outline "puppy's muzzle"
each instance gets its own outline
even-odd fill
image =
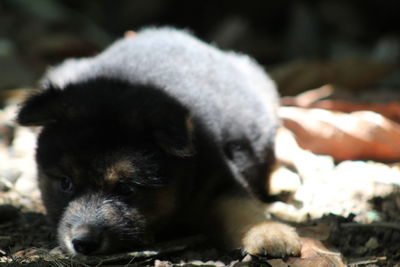
[[[100,194],[88,194],[71,201],[64,213],[62,218],[58,226],[58,236],[59,242],[64,250],[74,255],[78,254],[85,255],[108,254],[118,251],[131,249],[146,242],[147,234],[145,221],[136,208],[119,201],[117,197],[113,198],[103,196]]]

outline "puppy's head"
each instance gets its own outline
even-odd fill
[[[153,234],[169,220],[176,208],[179,165],[193,154],[190,119],[186,109],[158,90],[147,86],[133,86],[125,82],[97,79],[69,85],[62,89],[49,85],[42,91],[30,97],[22,106],[17,118],[18,122],[23,125],[43,127],[38,139],[36,156],[39,172],[39,183],[43,200],[49,216],[57,225],[60,245],[70,253],[90,255],[95,254],[105,254],[132,249],[152,242]]]

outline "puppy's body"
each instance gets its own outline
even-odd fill
[[[18,119],[21,124],[45,126],[38,140],[37,160],[39,168],[39,180],[44,202],[49,214],[58,225],[60,244],[73,254],[99,254],[131,249],[138,245],[145,245],[174,225],[186,224],[212,227],[222,230],[222,239],[229,240],[233,246],[242,246],[251,253],[267,253],[277,255],[297,254],[299,250],[298,237],[292,229],[284,225],[265,221],[258,215],[244,217],[235,208],[238,197],[249,199],[253,197],[263,201],[268,199],[268,176],[274,163],[273,143],[275,131],[278,124],[276,109],[278,102],[274,84],[254,62],[246,56],[224,52],[203,43],[183,32],[167,28],[142,30],[136,36],[120,40],[96,57],[67,61],[47,74],[43,82],[43,91],[27,100],[20,112]],[[253,236],[263,235],[253,243]]]

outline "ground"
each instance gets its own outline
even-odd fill
[[[400,194],[398,188],[400,181],[400,170],[397,164],[386,164],[369,161],[344,161],[335,163],[332,157],[314,154],[296,146],[289,148],[288,144],[295,142],[292,135],[284,129],[279,132],[277,142],[277,154],[281,156],[282,150],[294,156],[289,159],[282,159],[282,164],[273,175],[272,186],[274,193],[285,192],[285,199],[266,206],[266,213],[294,224],[303,238],[302,258],[277,259],[261,258],[244,255],[239,251],[222,251],[209,247],[206,239],[200,235],[164,244],[159,244],[150,250],[102,258],[71,258],[64,255],[57,247],[53,229],[45,217],[45,213],[40,201],[40,195],[35,183],[35,164],[33,158],[37,129],[28,129],[13,124],[13,117],[17,108],[18,97],[11,97],[0,111],[0,163],[0,263],[7,263],[11,265],[26,264],[30,266],[67,266],[71,265],[120,266],[283,266],[343,266],[343,263],[352,266],[395,266],[400,260],[400,211]]]

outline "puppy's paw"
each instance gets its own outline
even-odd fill
[[[266,255],[276,257],[295,256],[300,254],[301,246],[300,239],[294,228],[281,223],[269,221],[265,221],[249,228],[245,233],[242,240],[243,250],[248,253],[254,255]]]

